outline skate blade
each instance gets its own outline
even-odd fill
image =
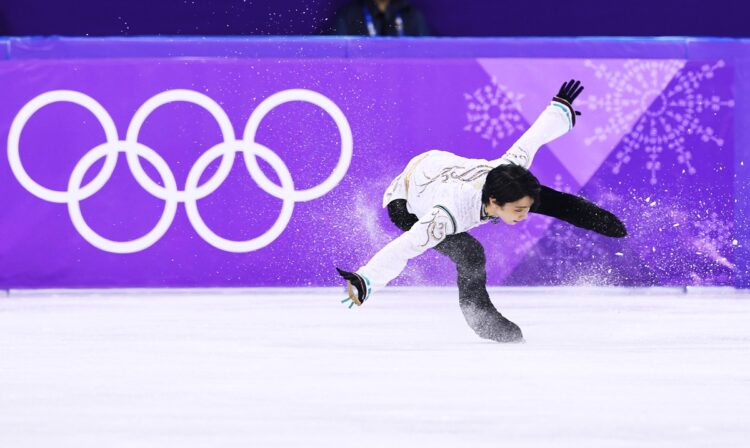
[[[350,281],[347,281],[347,292],[349,297],[352,301],[352,302],[358,306],[362,306],[362,302],[359,300],[358,295],[356,290],[352,285]]]

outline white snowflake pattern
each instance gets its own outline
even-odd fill
[[[531,253],[535,253],[537,242],[544,236],[544,232],[549,226],[553,219],[549,217],[541,215],[535,215],[533,219],[524,222],[520,224],[521,228],[516,238],[512,239],[515,246],[513,250],[515,255],[522,255],[524,256]]]
[[[602,263],[610,255],[610,251],[602,245],[602,241],[594,233],[581,231],[572,225],[560,222],[559,224],[554,224],[547,230],[545,247],[543,251],[542,263],[547,269],[552,269],[563,263],[570,262],[585,262],[587,267],[595,268],[589,263]]]
[[[571,189],[570,185],[564,180],[562,175],[560,174],[556,174],[553,183],[553,187],[555,190],[570,194],[572,192]]]
[[[731,268],[735,266],[724,257],[719,250],[726,250],[732,246],[733,232],[733,223],[720,219],[717,213],[713,212],[708,218],[694,222],[694,227],[697,232],[696,239],[692,242],[699,255],[704,255],[709,257],[719,264]]]
[[[579,260],[586,260],[606,256],[608,252],[593,238],[591,233],[581,234],[573,225],[564,224],[558,231],[555,230],[551,231],[550,240],[554,242],[555,251],[555,255],[560,258],[566,259],[567,258]]]
[[[641,149],[647,154],[648,160],[645,168],[651,173],[650,182],[653,186],[658,183],[657,173],[661,168],[660,156],[665,149],[674,152],[678,163],[684,167],[683,173],[696,174],[696,169],[692,162],[693,154],[686,146],[686,136],[698,135],[703,142],[712,142],[720,148],[725,143],[713,128],[702,123],[700,116],[705,111],[717,112],[723,108],[735,106],[733,99],[726,100],[716,95],[706,96],[698,91],[704,81],[713,78],[716,71],[726,65],[721,59],[712,65],[705,64],[698,70],[683,70],[684,63],[677,61],[656,61],[630,60],[625,63],[623,71],[611,71],[604,65],[587,60],[584,65],[593,69],[597,78],[604,78],[612,90],[603,96],[589,95],[578,102],[592,110],[600,109],[610,114],[606,126],[596,128],[593,135],[585,139],[587,146],[597,141],[604,141],[611,135],[625,135],[622,149],[616,154],[617,160],[612,171],[618,175],[623,165],[630,162],[632,153]],[[661,91],[663,85],[669,85],[667,89]],[[635,121],[634,125],[628,130],[627,126]]]
[[[494,149],[502,139],[524,130],[524,121],[520,113],[521,107],[520,101],[524,95],[513,92],[497,82],[496,78],[493,77],[490,84],[478,89],[472,93],[465,93],[464,96],[468,103],[467,119],[468,123],[463,130],[481,134],[482,139],[490,140]]]

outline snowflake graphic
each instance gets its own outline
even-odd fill
[[[553,220],[552,224],[546,232],[545,251],[545,259],[543,263],[549,268],[553,268],[555,264],[567,261],[585,261],[587,266],[591,266],[591,261],[600,263],[613,253],[610,248],[603,244],[607,239],[591,231],[583,230],[565,222]],[[556,174],[553,186],[556,190],[573,194],[570,186],[564,181],[562,176]],[[613,199],[618,199],[612,194],[603,194],[598,200],[599,205],[605,208],[609,208]]]
[[[537,243],[543,235],[544,231],[548,228],[554,218],[536,214],[533,220],[526,221],[521,224],[520,231],[517,236],[513,241],[515,245],[513,252],[516,255],[538,254],[536,247]]]
[[[723,99],[716,95],[706,96],[698,91],[706,80],[713,78],[716,71],[726,65],[721,59],[713,65],[704,65],[699,69],[683,71],[684,63],[677,61],[655,61],[629,60],[624,65],[624,71],[610,71],[605,64],[596,64],[588,59],[584,65],[594,70],[596,77],[605,79],[612,91],[602,96],[591,95],[578,101],[592,110],[602,109],[610,115],[606,126],[596,128],[593,135],[585,139],[587,146],[597,141],[604,141],[611,135],[621,135],[626,132],[623,142],[624,146],[616,155],[617,160],[612,171],[618,175],[623,165],[630,162],[632,153],[641,149],[647,154],[648,160],[645,167],[650,173],[650,184],[658,184],[657,172],[661,169],[660,155],[666,150],[674,152],[678,163],[683,166],[686,173],[695,175],[696,169],[692,162],[693,154],[686,146],[686,136],[698,135],[704,143],[711,142],[720,147],[725,143],[712,127],[703,124],[699,116],[706,111],[717,112],[723,108],[732,108],[735,101]],[[634,125],[628,131],[627,126],[634,121]],[[662,91],[664,85],[670,86]]]
[[[564,180],[562,175],[558,173],[555,176],[552,186],[555,190],[570,194],[572,192],[569,184]]]
[[[716,262],[730,268],[734,268],[734,265],[728,261],[726,257],[721,255],[720,250],[733,247],[733,223],[720,219],[717,213],[713,212],[708,218],[694,222],[693,224],[694,228],[697,232],[696,238],[692,243],[697,250],[697,254],[708,256]]]
[[[551,243],[550,248],[552,252],[553,258],[568,260],[591,260],[606,256],[608,253],[607,249],[600,244],[595,234],[577,229],[570,224],[561,224],[553,227],[549,233],[548,238]]]
[[[464,96],[468,103],[467,119],[468,123],[463,130],[481,134],[482,138],[491,141],[493,148],[497,146],[500,140],[512,135],[516,132],[522,132],[524,128],[523,118],[520,113],[521,107],[520,101],[524,95],[509,91],[505,86],[498,84],[496,78],[493,77],[490,84],[478,89],[470,94],[465,92]]]

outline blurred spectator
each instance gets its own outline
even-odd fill
[[[4,17],[2,12],[0,12],[0,36],[4,36],[10,34],[9,28],[6,23],[6,21]]]
[[[411,4],[409,0],[357,0],[345,7],[337,14],[335,34],[342,35],[388,36],[425,36],[430,34],[423,14]]]

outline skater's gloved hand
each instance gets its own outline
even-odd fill
[[[350,301],[349,308],[356,304],[357,306],[361,306],[367,299],[371,290],[369,281],[367,278],[356,273],[349,272],[336,268],[339,275],[347,281],[347,289],[348,297],[341,301],[345,304]]]
[[[564,82],[561,87],[556,96],[556,97],[564,100],[571,104],[572,104],[584,89],[579,80],[574,80],[572,79],[568,82]]]
[[[581,113],[573,108],[572,104],[584,89],[580,81],[571,79],[570,81],[563,83],[557,94],[552,100],[567,106],[571,112],[572,124],[575,125],[575,117],[581,115]]]

